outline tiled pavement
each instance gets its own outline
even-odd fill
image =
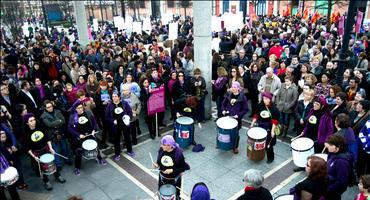
[[[155,158],[159,145],[159,137],[154,140],[146,139],[149,137],[144,133],[139,141],[143,141],[134,150],[136,154],[135,158],[126,158],[125,154],[118,163],[109,158],[109,163],[105,166],[100,166],[94,160],[87,161],[83,160],[83,167],[79,178],[73,174],[71,166],[64,166],[62,174],[67,180],[66,184],[55,183],[53,177],[51,178],[54,189],[50,192],[44,190],[40,178],[34,176],[33,172],[29,168],[29,162],[28,157],[23,160],[26,181],[30,186],[28,190],[20,192],[22,199],[31,200],[35,199],[39,200],[48,199],[63,200],[73,195],[79,196],[87,200],[126,200],[149,199],[156,192],[157,174],[148,170],[151,166],[151,162],[148,154],[149,151]],[[206,147],[204,152],[197,153],[191,152],[191,147],[184,150],[186,160],[191,167],[191,170],[187,171],[183,177],[183,189],[188,197],[194,184],[201,181],[206,183],[210,190],[212,198],[219,200],[227,200],[237,196],[239,192],[243,189],[242,177],[245,170],[252,168],[261,170],[267,177],[264,185],[269,189],[274,191],[273,197],[288,193],[289,189],[305,177],[304,172],[294,174],[292,170],[294,166],[291,160],[290,144],[283,142],[278,142],[275,148],[275,160],[272,164],[268,164],[264,161],[256,162],[247,159],[246,154],[246,142],[247,138],[246,133],[247,129],[243,127],[240,133],[240,154],[234,155],[231,151],[227,152],[216,149],[215,123],[210,120],[200,130],[196,125],[195,134],[195,141]],[[342,199],[352,199],[357,191],[357,187],[352,187],[344,194]],[[111,156],[112,150],[107,148],[104,152],[107,156]],[[162,133],[172,128],[168,127],[165,129],[160,129]],[[143,132],[146,132],[146,128],[142,127]]]

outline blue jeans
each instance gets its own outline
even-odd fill
[[[70,159],[65,161],[71,161],[70,158],[71,158],[70,153],[68,148],[68,144],[66,140],[67,139],[61,139],[61,140],[57,142],[55,141],[52,142],[52,146],[55,152],[64,156],[68,158]],[[57,167],[61,167],[62,162],[61,159],[65,159],[57,155],[55,155],[55,163]]]

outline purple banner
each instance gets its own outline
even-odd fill
[[[341,16],[339,21],[338,30],[339,35],[343,36],[344,32],[344,16]]]
[[[153,89],[147,103],[147,107],[148,115],[151,115],[157,113],[166,111],[165,110],[165,92],[164,87],[160,87],[160,88]]]

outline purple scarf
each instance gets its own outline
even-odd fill
[[[44,99],[45,95],[45,91],[42,85],[38,86],[35,87],[39,90],[41,100],[42,99]]]

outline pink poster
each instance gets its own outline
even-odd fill
[[[148,100],[147,105],[148,116],[149,115],[151,115],[157,113],[166,111],[165,110],[165,94],[164,87],[159,87],[161,88],[153,89],[151,95]]]
[[[344,16],[341,16],[339,22],[338,31],[339,35],[343,36],[344,32]]]
[[[363,17],[363,15],[364,13],[360,11],[357,11],[356,24],[356,30],[355,28],[356,33],[359,33],[360,30]]]

